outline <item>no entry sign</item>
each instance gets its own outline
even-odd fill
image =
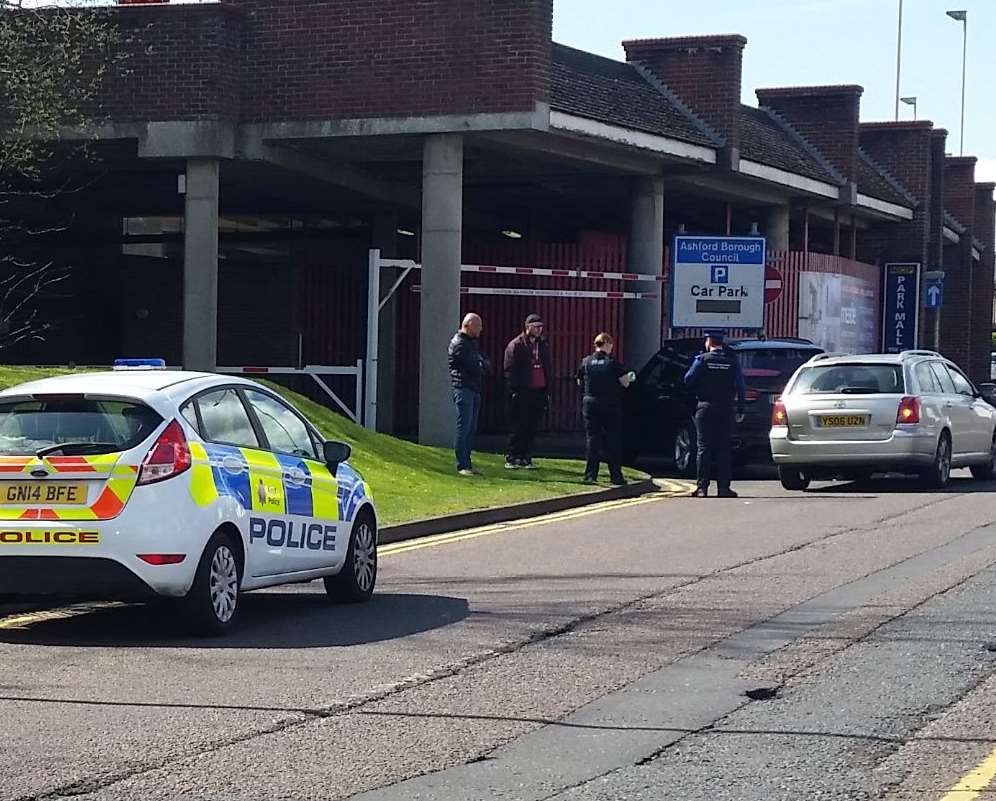
[[[764,297],[765,303],[772,303],[780,297],[783,291],[783,277],[779,270],[767,265],[765,275],[765,284]]]

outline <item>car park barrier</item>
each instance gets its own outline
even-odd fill
[[[360,425],[363,408],[363,383],[364,363],[361,358],[352,367],[306,365],[300,368],[278,367],[216,367],[216,373],[259,377],[272,376],[310,376],[351,421]],[[355,411],[350,409],[325,381],[325,376],[354,376],[356,389],[354,403]]]

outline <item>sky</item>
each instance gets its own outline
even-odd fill
[[[743,102],[756,106],[755,88],[853,83],[864,87],[861,109],[862,121],[889,121],[895,118],[896,54],[899,0],[611,0],[554,0],[554,37],[557,42],[621,60],[625,58],[620,42],[626,39],[736,32],[749,39],[744,53]],[[976,181],[996,181],[996,0],[903,0],[901,96],[917,96],[917,119],[928,119],[948,130],[947,151],[959,155],[963,24],[945,16],[950,9],[968,10],[967,72],[965,110],[965,154],[979,157]],[[900,119],[912,119],[913,108],[900,103]]]

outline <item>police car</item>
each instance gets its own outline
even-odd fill
[[[131,600],[164,596],[178,601],[201,632],[219,634],[233,625],[242,591],[321,578],[334,601],[361,602],[372,597],[377,575],[377,515],[369,487],[349,464],[350,446],[324,440],[312,424],[280,396],[254,381],[203,373],[167,371],[160,360],[118,360],[112,372],[76,374],[27,383],[0,392],[0,586],[5,594],[53,594]]]

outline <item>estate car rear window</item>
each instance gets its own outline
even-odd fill
[[[799,367],[822,351],[815,349],[792,348],[746,349],[734,350],[748,386],[755,389],[781,392],[791,377]]]
[[[793,389],[793,394],[902,394],[905,390],[902,366],[885,364],[838,364],[809,367],[801,373]]]
[[[137,446],[152,434],[162,421],[161,416],[148,406],[134,401],[93,399],[82,396],[36,396],[32,399],[0,403],[0,455],[48,455],[61,456],[92,455],[121,452]]]

